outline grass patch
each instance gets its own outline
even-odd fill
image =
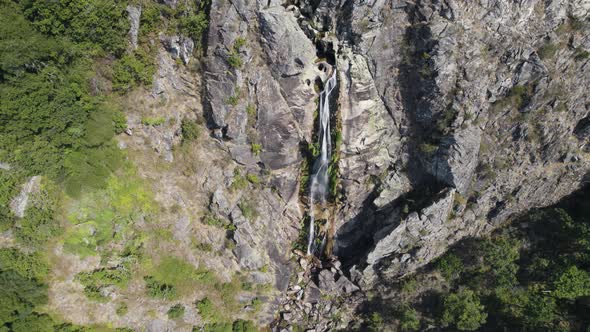
[[[258,212],[256,209],[255,205],[251,202],[247,200],[242,200],[238,205],[244,217],[249,220],[252,221],[258,217]]]
[[[144,278],[148,291],[148,295],[156,298],[173,299],[177,298],[181,294],[186,294],[196,287],[216,284],[217,279],[214,273],[204,268],[196,268],[189,263],[179,258],[172,256],[164,256],[157,264],[153,265],[150,260],[144,262],[144,267],[147,276]]]
[[[66,232],[64,243],[64,249],[68,252],[77,254],[83,257],[96,254],[97,249],[113,241],[124,242],[133,231],[133,223],[139,217],[157,213],[157,204],[153,198],[153,194],[148,188],[147,183],[136,175],[133,167],[129,165],[120,175],[113,175],[107,180],[107,189],[86,193],[77,200],[71,200],[66,204],[67,218],[72,225]]]
[[[159,126],[165,123],[166,119],[163,117],[142,117],[141,122],[143,125],[147,126],[151,126],[156,127],[154,126]]]
[[[549,59],[554,57],[558,50],[558,45],[551,43],[547,43],[545,44],[539,48],[538,53],[539,57],[543,60]]]

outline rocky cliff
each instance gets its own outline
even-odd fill
[[[409,274],[432,261],[462,238],[488,234],[511,218],[536,207],[550,205],[577,189],[587,178],[590,167],[590,99],[585,89],[590,85],[590,0],[418,0],[414,1],[354,0],[214,0],[198,2],[208,14],[208,28],[200,41],[177,32],[160,31],[146,43],[156,50],[156,69],[151,90],[136,89],[122,97],[128,106],[126,132],[118,136],[119,146],[137,166],[137,173],[152,185],[160,209],[157,222],[137,221],[140,230],[156,234],[157,229],[170,229],[169,239],[147,250],[173,252],[191,264],[212,270],[226,285],[238,275],[250,286],[267,290],[261,298],[240,294],[236,317],[251,318],[253,300],[262,302],[262,309],[254,314],[258,323],[280,331],[292,331],[295,325],[320,331],[346,327],[368,291]],[[155,330],[189,330],[204,322],[188,298],[183,300],[190,310],[180,323],[165,319],[169,304],[155,300],[136,304],[125,318],[115,318],[115,304],[89,303],[83,296],[74,275],[100,266],[97,257],[81,259],[57,250],[54,254],[70,266],[50,284],[50,308],[80,325],[98,322]],[[304,254],[310,211],[308,192],[310,169],[316,153],[318,99],[327,78],[337,72],[337,86],[330,99],[332,150],[329,204],[317,214],[319,251],[313,256]],[[129,6],[129,49],[136,49],[144,12],[140,6]],[[33,177],[10,207],[20,218],[38,179]],[[186,118],[199,124],[194,144],[182,145]],[[134,284],[125,296],[140,298],[146,289]],[[170,8],[195,3],[169,0],[157,2]],[[149,125],[150,117],[158,116],[159,125]],[[145,323],[152,311],[161,317]],[[189,295],[204,297],[199,288]]]
[[[315,102],[322,83],[333,69],[339,71],[336,118],[341,144],[337,144],[338,192],[330,219],[334,230],[332,258],[341,261],[342,274],[366,290],[383,279],[399,277],[412,272],[444,252],[448,246],[464,237],[485,234],[515,215],[532,208],[551,204],[578,187],[590,168],[587,147],[588,137],[588,50],[590,46],[587,23],[590,7],[587,1],[367,1],[331,1],[259,2],[237,1],[212,1],[203,76],[203,111],[213,136],[219,138],[235,162],[249,169],[268,172],[273,189],[266,200],[277,202],[259,210],[262,223],[282,230],[280,234],[262,233],[255,237],[252,230],[229,205],[223,212],[237,223],[237,257],[242,260],[252,252],[287,253],[305,212],[304,196],[299,195],[301,164],[305,157],[300,147],[313,142]],[[224,193],[221,187],[213,197],[215,209]],[[260,154],[251,154],[251,144],[261,144]],[[251,106],[257,110],[255,116],[247,113]]]

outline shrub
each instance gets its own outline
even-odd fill
[[[420,321],[418,317],[417,312],[415,309],[405,306],[401,308],[400,319],[400,326],[403,331],[414,331],[419,330],[420,326]]]
[[[471,290],[467,289],[461,289],[458,293],[448,294],[443,301],[443,310],[441,322],[445,326],[453,325],[457,327],[457,329],[464,331],[470,331],[477,330],[480,326],[486,322],[487,315],[484,311],[484,306],[480,304],[480,301],[476,294]]]
[[[155,67],[153,63],[153,57],[142,49],[138,49],[132,54],[126,54],[121,59],[116,61],[113,67],[112,82],[113,80],[113,90],[124,93],[141,84],[148,86],[152,84],[153,76],[155,72]]]
[[[85,286],[84,291],[87,296],[91,299],[99,301],[103,301],[107,299],[102,294],[103,289],[110,286],[116,286],[122,288],[126,287],[127,284],[131,277],[131,273],[127,267],[123,266],[118,266],[120,267],[105,269],[105,268],[96,270],[91,272],[82,272],[78,274],[76,278],[81,284]]]
[[[128,312],[128,306],[126,303],[122,302],[118,304],[116,308],[116,314],[119,316],[125,316]]]
[[[184,316],[185,311],[185,307],[181,304],[176,304],[169,309],[167,313],[169,319],[175,319]]]
[[[181,129],[183,137],[183,141],[192,141],[198,138],[200,131],[198,125],[193,121],[189,119],[185,118],[183,118],[181,124]]]
[[[120,112],[114,112],[113,118],[113,122],[114,130],[116,134],[119,134],[123,132],[127,129],[127,119],[124,113]]]
[[[437,267],[440,271],[444,278],[448,280],[451,280],[455,278],[460,275],[464,268],[462,260],[456,255],[452,253],[448,253],[439,259],[437,263]]]
[[[53,238],[62,232],[61,226],[55,218],[55,210],[58,206],[57,188],[51,183],[47,181],[42,181],[40,192],[32,195],[29,199],[29,206],[26,210],[24,216],[14,231],[18,241],[24,244],[36,246],[40,246],[49,240]]]
[[[217,309],[209,298],[206,297],[196,302],[196,306],[202,318],[207,321],[217,320],[218,316]]]
[[[554,283],[555,290],[554,295],[559,298],[574,299],[583,296],[590,296],[590,275],[586,271],[578,269],[576,266],[571,266],[559,275],[556,279]]]
[[[262,150],[262,145],[260,144],[255,143],[251,143],[251,151],[254,155],[258,156]]]
[[[163,283],[157,280],[151,276],[145,276],[144,279],[148,293],[148,295],[155,298],[172,299],[176,297],[176,290],[174,286],[169,284]]]
[[[180,19],[179,28],[182,34],[189,36],[194,42],[199,49],[201,45],[202,34],[207,28],[208,24],[208,20],[204,11],[201,10],[195,13],[190,13]]]
[[[35,252],[28,254],[13,248],[4,248],[0,250],[0,270],[12,270],[26,278],[40,280],[44,279],[49,271],[49,268],[46,260],[39,252]]]
[[[32,0],[22,2],[25,15],[39,31],[48,35],[57,36],[65,35],[80,43],[90,43],[99,47],[108,52],[118,55],[123,53],[127,44],[126,36],[129,29],[129,24],[125,7],[126,3],[121,1],[99,0],[59,1]]]
[[[374,332],[382,331],[384,326],[383,318],[382,317],[378,312],[373,312],[370,317],[369,319],[368,326],[368,330]]]

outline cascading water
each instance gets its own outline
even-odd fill
[[[336,69],[334,68],[332,76],[326,81],[324,89],[320,94],[319,113],[320,126],[319,127],[318,138],[320,146],[320,156],[315,160],[311,177],[310,196],[310,210],[309,214],[310,218],[309,231],[309,235],[307,253],[309,255],[313,253],[314,249],[315,228],[314,221],[314,202],[318,201],[321,206],[326,202],[327,190],[329,183],[328,169],[331,158],[330,115],[329,100],[332,91],[336,85],[337,81],[336,76]]]

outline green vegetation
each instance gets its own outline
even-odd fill
[[[196,122],[187,118],[183,118],[181,124],[181,129],[183,138],[183,142],[187,142],[196,140],[199,136],[200,134],[200,130]]]
[[[230,184],[230,189],[235,191],[236,190],[241,190],[247,188],[248,184],[248,180],[247,177],[242,176],[239,168],[237,166],[234,170],[233,175],[233,180],[231,186]]]
[[[227,61],[232,68],[234,68],[238,69],[242,67],[243,63],[243,61],[239,53],[241,48],[246,45],[246,39],[242,37],[239,37],[235,39],[233,46],[229,53]]]
[[[142,124],[148,126],[159,126],[165,123],[166,121],[167,120],[163,117],[143,117],[141,120]]]
[[[473,331],[478,329],[486,321],[487,315],[484,311],[484,306],[480,304],[479,299],[472,290],[462,289],[457,293],[452,293],[445,297],[444,302],[444,310],[442,316],[442,325],[446,326],[454,324],[459,330],[466,331]]]
[[[196,302],[195,304],[201,317],[207,321],[219,321],[217,309],[209,298],[206,297]]]
[[[383,331],[384,326],[384,322],[382,317],[379,313],[375,312],[373,312],[370,316],[368,324],[368,330],[374,332],[376,332]]]
[[[184,316],[185,311],[185,307],[181,304],[176,304],[169,309],[167,313],[169,319],[175,319],[180,318],[183,316]]]
[[[452,253],[449,253],[442,257],[437,261],[437,267],[441,273],[447,280],[451,280],[459,276],[463,269],[463,263],[460,257]]]
[[[401,309],[400,315],[400,326],[403,331],[415,331],[419,330],[420,326],[420,321],[416,310],[412,308],[406,306]]]
[[[539,57],[543,60],[553,58],[557,52],[558,50],[558,45],[551,43],[547,43],[545,44],[539,48],[538,53]]]
[[[258,213],[254,204],[248,200],[242,200],[238,205],[242,213],[245,218],[251,221],[253,221],[258,217]]]
[[[152,78],[155,72],[155,66],[153,63],[153,55],[139,48],[132,54],[126,54],[114,63],[112,76],[113,84],[113,90],[123,93],[127,92],[133,88],[142,84],[148,86],[152,84]]]
[[[249,174],[246,175],[246,179],[251,183],[255,185],[260,183],[260,180],[257,175],[249,173]]]
[[[144,280],[146,284],[147,294],[151,297],[156,298],[160,298],[170,300],[176,298],[177,296],[176,288],[172,285],[161,282],[157,280],[151,276],[145,276]]]
[[[49,36],[60,37],[65,35],[75,42],[87,47],[118,55],[123,53],[127,44],[126,36],[129,29],[129,23],[125,9],[127,3],[123,1],[95,0],[65,1],[53,1],[32,0],[21,2],[24,14],[38,31]]]
[[[213,285],[217,279],[215,275],[209,270],[202,268],[197,269],[192,265],[185,261],[179,258],[171,256],[166,256],[161,258],[157,265],[152,265],[151,262],[147,262],[145,267],[147,275],[144,279],[145,280],[148,293],[151,297],[160,298],[171,300],[176,298],[197,285]]]
[[[258,332],[259,330],[253,322],[239,319],[231,323],[226,322],[218,323],[210,323],[205,325],[203,331],[206,332]]]
[[[425,154],[427,155],[431,155],[438,151],[438,146],[433,144],[427,143],[422,143],[419,147],[420,151]]]
[[[128,312],[128,306],[126,303],[122,302],[123,303],[119,303],[116,308],[116,314],[119,316],[125,316]]]
[[[254,155],[258,156],[262,150],[262,145],[260,144],[255,143],[251,143],[251,151]]]
[[[68,201],[66,205],[67,213],[67,218],[71,225],[67,230],[64,242],[64,249],[69,252],[77,254],[83,257],[96,254],[97,248],[105,246],[113,241],[124,242],[133,231],[134,220],[140,217],[152,214],[156,212],[157,207],[152,194],[144,180],[139,179],[131,165],[126,165],[119,176],[110,176],[105,189],[86,193],[77,200]]]
[[[103,295],[103,290],[111,286],[122,288],[126,287],[131,277],[131,271],[127,266],[123,265],[117,267],[108,269],[104,268],[89,272],[82,272],[77,275],[77,279],[84,287],[84,292],[89,299],[104,302],[108,301],[109,299]]]
[[[24,216],[14,228],[15,236],[19,242],[26,245],[30,245],[38,247],[44,244],[48,241],[62,232],[62,229],[58,221],[55,220],[56,210],[59,205],[59,199],[56,187],[50,181],[42,181],[40,191],[32,195],[29,199],[29,205],[26,210]]]

